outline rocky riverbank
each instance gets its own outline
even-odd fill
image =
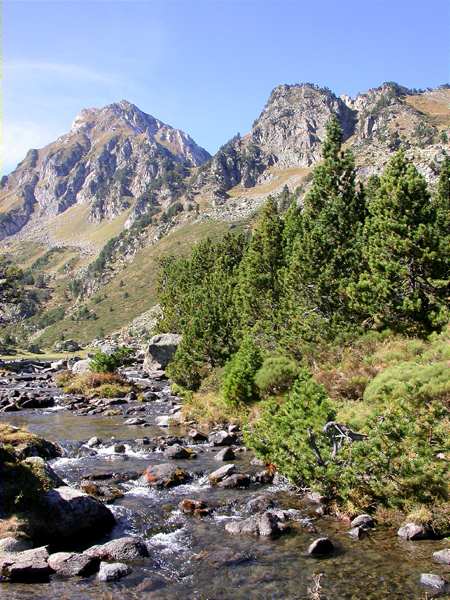
[[[53,377],[69,365],[58,363],[11,364],[1,379],[1,396],[17,406],[17,410],[4,411],[0,423],[2,481],[10,484],[2,486],[0,541],[1,594],[19,598],[27,581],[27,597],[105,598],[110,586],[114,586],[114,597],[132,599],[138,593],[150,598],[371,598],[420,598],[448,592],[449,546],[417,523],[406,524],[397,532],[376,523],[370,515],[359,515],[350,523],[330,516],[325,499],[313,494],[301,494],[283,482],[272,468],[260,463],[244,448],[238,427],[223,423],[206,432],[193,423],[182,423],[179,398],[173,395],[163,372],[146,373],[139,361],[121,372],[137,391],[121,398],[89,398],[64,394],[53,385]],[[53,405],[33,408],[17,402],[17,393],[51,397]],[[13,426],[25,425],[41,435],[33,435]]]

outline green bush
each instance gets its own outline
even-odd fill
[[[120,367],[129,363],[133,352],[130,348],[122,347],[110,354],[99,351],[96,352],[91,359],[90,364],[91,370],[98,373],[113,373]]]
[[[257,372],[255,376],[255,383],[262,396],[278,395],[289,390],[298,374],[298,367],[295,361],[283,356],[272,356],[265,359],[261,367]]]
[[[322,489],[327,487],[327,466],[329,462],[331,451],[327,437],[323,432],[324,425],[334,418],[334,411],[323,386],[314,381],[308,371],[301,370],[288,396],[282,400],[272,398],[261,403],[260,417],[247,430],[245,434],[246,444],[253,448],[258,456],[268,463],[273,463],[281,473],[297,484],[312,486],[320,483]]]
[[[240,403],[248,403],[259,398],[259,394],[255,382],[255,376],[262,363],[262,352],[250,336],[245,336],[238,351],[225,366],[223,382],[221,390],[226,403],[232,405],[236,405]]]

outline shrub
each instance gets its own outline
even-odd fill
[[[126,347],[122,347],[110,354],[98,351],[94,354],[90,362],[90,367],[92,371],[99,373],[113,373],[120,367],[129,363],[132,355],[132,350]]]
[[[331,453],[328,438],[323,432],[324,425],[334,417],[334,412],[323,386],[314,381],[308,371],[301,370],[288,396],[282,400],[272,398],[261,403],[260,417],[247,429],[245,436],[246,444],[253,448],[258,456],[268,463],[273,463],[281,473],[295,483],[309,486],[315,484],[323,488],[327,488],[327,466]]]
[[[298,373],[298,367],[294,360],[281,356],[273,356],[265,359],[261,367],[257,372],[255,376],[255,382],[258,389],[262,396],[278,395],[287,391],[292,385]]]
[[[224,399],[227,404],[236,405],[240,403],[248,403],[259,398],[259,394],[255,382],[255,376],[262,363],[262,356],[261,351],[250,336],[246,336],[243,341],[238,351],[225,366],[224,373],[224,377],[221,391]]]
[[[55,377],[57,385],[63,389],[65,393],[74,394],[81,394],[87,397],[120,397],[124,396],[132,390],[133,386],[116,373],[111,373],[107,372],[103,373],[88,373],[81,375],[75,375],[67,370]]]

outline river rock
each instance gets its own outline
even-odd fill
[[[83,554],[89,557],[94,557],[103,560],[121,560],[132,561],[140,558],[144,558],[149,556],[148,548],[142,539],[129,536],[112,540],[104,544],[94,546],[86,550]]]
[[[450,586],[448,581],[441,576],[436,574],[428,573],[422,573],[420,577],[420,583],[424,586],[432,588],[440,593],[444,593],[450,590]]]
[[[272,508],[276,505],[275,504],[273,499],[266,495],[260,495],[256,497],[251,499],[247,503],[245,507],[245,511],[248,512],[253,513],[266,511]]]
[[[450,548],[447,548],[442,550],[434,552],[433,554],[433,558],[434,562],[440,563],[443,564],[450,565]]]
[[[195,556],[194,557],[195,560],[204,560],[211,566],[215,568],[233,567],[250,561],[254,559],[253,555],[247,552],[239,552],[231,548],[226,547],[202,552]]]
[[[124,454],[126,451],[126,447],[124,444],[120,443],[116,444],[113,447],[114,452],[120,454]]]
[[[87,448],[92,448],[98,446],[102,444],[102,439],[98,437],[94,436],[95,437],[91,437],[86,443],[85,446],[89,447]]]
[[[132,571],[131,567],[123,563],[111,563],[101,562],[98,574],[98,580],[108,582],[113,581],[117,581],[130,574]]]
[[[186,448],[178,444],[174,444],[166,448],[164,452],[165,457],[171,459],[187,459],[192,458],[193,452]]]
[[[55,352],[76,352],[81,349],[81,346],[75,340],[69,339],[70,340],[65,340],[59,341],[55,343],[53,348]]]
[[[322,557],[331,555],[334,551],[335,547],[332,541],[327,537],[322,537],[313,541],[308,548],[307,552],[309,556],[316,557]]]
[[[79,375],[85,374],[90,372],[91,371],[90,366],[90,359],[83,359],[74,363],[71,368],[72,373]]]
[[[49,576],[52,571],[47,562],[49,557],[48,548],[44,546],[38,548],[22,551],[0,559],[0,575],[12,582],[19,582],[28,583],[48,581]]]
[[[233,434],[231,434],[224,430],[220,430],[222,431],[212,432],[208,437],[208,441],[214,446],[230,446],[234,444],[236,440],[236,436]]]
[[[96,499],[78,490],[68,486],[62,486],[51,490],[44,494],[41,501],[42,511],[31,523],[33,537],[44,540],[53,541],[69,540],[73,542],[80,542],[90,538],[94,534],[98,536],[110,530],[115,523],[115,518],[109,509],[102,503]]]
[[[361,514],[354,518],[351,522],[351,527],[354,528],[359,527],[368,528],[372,528],[376,525],[375,524],[374,518],[367,514]]]
[[[232,534],[247,534],[261,536],[274,536],[288,530],[286,524],[280,522],[280,520],[278,516],[269,511],[265,512],[240,521],[233,521],[226,524],[225,527],[226,531]]]
[[[209,474],[208,478],[211,483],[216,484],[218,483],[235,472],[236,468],[235,464],[229,464],[221,467]]]
[[[407,523],[399,529],[397,533],[399,537],[403,539],[412,541],[426,539],[430,538],[430,533],[424,525],[411,522]]]
[[[366,537],[367,533],[368,529],[366,527],[358,526],[357,527],[353,527],[349,530],[348,535],[354,539],[362,539],[365,535]]]
[[[167,427],[169,426],[170,416],[168,415],[162,415],[155,418],[155,424],[160,427]]]
[[[49,556],[48,563],[52,570],[62,576],[68,577],[77,576],[85,577],[91,575],[97,571],[99,566],[100,560],[95,557],[91,557],[85,554],[80,554],[72,552],[58,552]]]
[[[179,503],[179,508],[183,513],[188,514],[192,514],[196,516],[206,516],[211,513],[211,509],[208,508],[207,504],[202,500],[184,499]]]
[[[189,480],[189,476],[186,471],[169,463],[165,463],[157,465],[150,465],[144,473],[143,480],[149,485],[161,488],[170,488],[185,483]]]
[[[0,540],[0,555],[13,553],[17,553],[26,550],[32,549],[32,544],[31,540],[25,539],[23,538],[7,537]]]
[[[125,420],[124,424],[130,426],[135,426],[144,425],[146,422],[147,421],[143,418],[139,417],[135,417],[133,418],[132,418]]]
[[[202,442],[208,440],[208,436],[202,433],[195,429],[191,429],[188,434],[189,438],[193,440],[191,441],[198,442]]]
[[[243,488],[247,488],[250,484],[251,480],[248,475],[239,473],[235,473],[223,479],[217,485],[222,488],[226,489]]]
[[[171,333],[166,333],[153,336],[150,340],[145,353],[143,367],[145,371],[149,373],[158,370],[165,369],[171,360],[177,349],[180,343],[182,338],[180,335]]]
[[[55,487],[66,486],[65,482],[60,478],[48,463],[44,461],[41,457],[35,456],[33,457],[29,457],[22,461],[21,464],[31,469],[35,473],[39,473],[39,478],[46,481],[46,484]]]
[[[219,451],[214,457],[216,461],[222,462],[225,461],[234,460],[235,456],[235,454],[232,448],[228,446]]]

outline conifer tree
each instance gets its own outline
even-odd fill
[[[355,306],[365,311],[368,317],[372,315],[383,324],[396,329],[414,331],[429,331],[437,318],[441,318],[445,296],[442,284],[435,280],[440,268],[439,248],[440,242],[436,238],[437,214],[441,215],[440,198],[435,207],[431,204],[426,182],[412,163],[407,160],[403,151],[399,151],[393,156],[381,178],[379,188],[368,207],[369,217],[366,222],[364,238],[364,257],[367,269],[361,276],[358,284],[350,289]]]
[[[241,324],[241,329],[249,329],[259,322],[273,321],[278,307],[280,292],[280,269],[283,263],[282,234],[282,223],[274,200],[270,197],[262,211],[260,218],[239,268],[238,283],[236,288],[235,301]]]

